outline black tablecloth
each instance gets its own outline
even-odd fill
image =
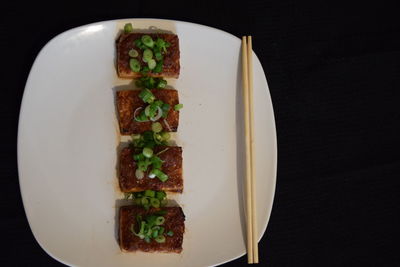
[[[2,142],[0,166],[1,184],[1,242],[5,248],[1,249],[0,266],[58,266],[62,265],[45,253],[36,242],[27,223],[20,196],[16,156],[16,147],[19,107],[28,73],[38,52],[55,35],[71,28],[93,22],[118,18],[139,17],[165,18],[194,22],[222,29],[239,37],[246,34],[253,36],[255,50],[266,72],[275,112],[278,141],[278,167],[276,195],[269,225],[260,245],[260,261],[269,266],[395,266],[400,264],[400,257],[396,247],[399,234],[399,221],[395,216],[399,214],[400,164],[399,120],[400,116],[400,27],[398,9],[383,2],[354,6],[333,4],[322,1],[310,4],[303,1],[284,0],[280,1],[253,1],[246,3],[189,1],[181,5],[165,2],[161,3],[137,1],[102,4],[68,4],[56,1],[45,5],[34,2],[29,4],[11,3],[0,10],[0,43],[2,66],[1,104]],[[242,257],[229,265],[246,263],[246,258]]]

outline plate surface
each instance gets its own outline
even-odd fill
[[[197,266],[217,265],[235,259],[245,253],[245,219],[243,208],[244,151],[240,55],[240,39],[223,31],[200,25],[177,21],[146,19],[129,19],[101,22],[76,28],[63,33],[51,40],[40,52],[32,68],[27,82],[21,107],[18,137],[18,163],[21,192],[26,213],[32,232],[43,249],[54,258],[68,265],[83,266]],[[183,105],[178,133],[173,136],[178,145],[183,146],[185,187],[183,195],[174,195],[175,200],[183,207],[186,217],[186,229],[182,254],[121,253],[116,238],[116,216],[122,195],[119,191],[116,175],[117,148],[124,139],[120,138],[115,112],[114,95],[116,90],[125,89],[132,87],[131,81],[118,79],[115,70],[115,38],[126,22],[132,22],[135,28],[168,30],[178,34],[180,40],[181,58],[181,74],[178,80],[168,80],[179,91],[180,101]],[[260,240],[265,230],[270,216],[275,188],[277,159],[276,136],[273,110],[266,79],[260,62],[254,54],[255,133],[258,227]]]

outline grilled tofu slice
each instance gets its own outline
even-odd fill
[[[151,130],[152,121],[144,122],[137,122],[134,118],[134,111],[141,107],[142,109],[138,110],[136,114],[138,116],[143,109],[148,105],[139,98],[140,90],[124,90],[122,91],[117,91],[116,96],[119,123],[121,135],[126,135],[143,133],[145,131]],[[162,125],[165,131],[176,132],[178,128],[179,120],[179,111],[174,110],[174,106],[179,103],[179,99],[177,90],[169,89],[153,89],[151,91],[156,98],[170,105],[171,108],[166,119],[160,117],[159,121]]]
[[[128,53],[132,49],[136,49],[139,53],[137,60],[142,63],[142,68],[148,64],[142,61],[142,55],[143,51],[136,46],[134,41],[141,38],[145,33],[129,33],[127,34],[123,33],[117,40],[116,47],[117,45],[117,68],[118,76],[122,78],[137,78],[143,75],[139,72],[133,72],[130,67],[129,64],[130,57]],[[148,75],[153,77],[157,77],[178,78],[180,71],[180,59],[179,40],[177,35],[171,34],[158,33],[156,34],[145,34],[151,36],[155,40],[159,37],[170,43],[170,47],[167,48],[167,52],[164,55],[163,67],[163,71],[159,73],[155,73],[149,72]]]
[[[182,249],[183,237],[185,229],[184,220],[185,222],[185,215],[180,207],[151,208],[147,210],[139,206],[122,206],[119,211],[119,241],[121,250],[125,252],[133,252],[137,251],[152,252],[181,253]],[[138,223],[136,219],[137,214],[143,217],[153,214],[161,210],[166,211],[166,215],[161,215],[165,218],[165,222],[161,226],[165,228],[165,232],[173,231],[173,236],[166,236],[166,239],[164,243],[157,243],[156,241],[152,240],[148,243],[136,236],[131,231],[131,225],[133,224],[134,229],[138,229]]]
[[[159,191],[161,190],[181,193],[183,190],[182,163],[183,160],[182,155],[182,148],[174,146],[172,147],[158,146],[153,149],[155,154],[168,148],[169,149],[158,155],[163,162],[161,170],[168,175],[168,179],[164,182],[160,181],[157,177],[150,179],[145,173],[145,177],[141,179],[137,179],[135,173],[137,167],[136,163],[133,159],[133,155],[138,153],[142,150],[135,151],[135,149],[130,147],[123,149],[120,154],[119,165],[119,183],[122,192],[135,192],[147,190],[155,190]]]

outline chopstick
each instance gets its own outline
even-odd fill
[[[245,126],[246,162],[246,207],[247,219],[246,223],[247,241],[248,264],[259,263],[258,252],[258,237],[256,213],[255,192],[254,161],[254,117],[253,108],[254,104],[253,99],[253,72],[252,49],[252,40],[251,36],[242,36],[242,70],[243,92]]]

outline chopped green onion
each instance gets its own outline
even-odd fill
[[[178,111],[179,110],[183,108],[183,104],[178,104],[174,106],[174,110]]]
[[[139,61],[137,59],[131,58],[129,62],[130,68],[133,72],[139,72],[141,68]]]
[[[151,70],[147,67],[149,66],[144,66],[141,72],[141,73],[145,75],[146,74]]]
[[[155,194],[156,198],[160,200],[164,199],[166,197],[166,193],[163,191],[157,191]]]
[[[151,180],[152,179],[156,177],[156,175],[151,171],[148,176]]]
[[[162,108],[163,112],[168,112],[170,109],[170,105],[166,103],[164,103],[161,108]]]
[[[128,53],[130,57],[134,58],[138,56],[139,54],[136,49],[131,49]]]
[[[152,71],[155,73],[161,73],[163,69],[163,60],[159,60],[161,61],[158,61],[155,67]]]
[[[136,178],[138,179],[142,179],[144,176],[144,174],[142,170],[138,169],[136,169],[135,174]]]
[[[152,104],[147,106],[145,109],[145,115],[148,117],[153,118],[155,116],[158,109],[157,108],[157,104],[156,106],[153,102]]]
[[[166,239],[165,236],[161,235],[159,235],[155,238],[153,239],[158,243],[164,243]]]
[[[163,59],[163,57],[161,53],[162,52],[155,52],[155,54],[154,54],[157,61],[159,61]]]
[[[144,89],[140,92],[139,96],[145,103],[149,103],[149,104],[153,102],[155,100],[155,96],[153,94],[149,89],[146,88]]]
[[[138,233],[137,234],[134,230],[133,224],[132,223],[131,230],[135,235],[140,237],[142,240],[144,237],[144,230],[146,223],[143,221],[141,221],[140,224],[140,228]]]
[[[142,43],[143,42],[139,39],[135,40],[134,42],[136,46],[137,47],[142,50],[146,49],[147,47]]]
[[[137,164],[139,169],[144,172],[147,171],[148,166],[152,164],[151,160],[148,158],[144,159],[146,160],[138,161]]]
[[[161,136],[163,140],[164,141],[168,141],[170,138],[170,134],[167,132],[163,132],[162,131]]]
[[[164,200],[161,200],[160,204],[162,207],[167,205],[168,204],[168,200],[166,199],[162,199]]]
[[[147,62],[153,58],[153,52],[149,49],[145,49],[143,53],[143,61],[146,62]]]
[[[145,157],[150,158],[151,158],[153,154],[153,150],[151,148],[145,147],[142,152]]]
[[[152,230],[149,226],[150,225],[146,225],[149,227],[148,228],[145,234],[145,235],[149,237],[150,235],[151,237],[152,231]]]
[[[136,139],[140,139],[141,135],[139,134],[133,134],[132,133],[131,138],[135,140]]]
[[[144,192],[144,196],[154,198],[156,193],[154,192],[156,191],[150,190],[145,190]]]
[[[146,236],[145,235],[144,239],[146,243],[150,243],[151,242],[150,237]]]
[[[159,208],[160,206],[160,200],[159,200],[156,198],[151,198],[150,200],[150,204],[155,208]]]
[[[154,59],[150,59],[147,61],[149,69],[151,70],[155,68],[157,63],[156,62]]]
[[[173,234],[173,230],[172,232],[171,230],[167,232],[166,235],[171,236],[173,236],[174,232]]]
[[[164,104],[163,103],[161,100],[156,100],[154,103],[155,106],[160,107]]]
[[[133,31],[133,28],[132,23],[126,23],[124,26],[124,31],[125,33],[129,33]]]
[[[152,171],[157,177],[158,178],[163,182],[165,182],[168,178],[168,176],[160,170],[158,169],[153,169]]]
[[[158,88],[165,88],[167,84],[167,81],[163,79],[162,79],[158,82],[157,87]]]
[[[156,220],[157,216],[153,215],[150,215],[146,217],[146,220],[149,226],[150,227],[154,225]]]
[[[152,237],[155,238],[156,238],[159,234],[158,230],[154,230],[152,233]]]
[[[162,127],[161,123],[157,122],[153,123],[152,124],[152,128],[153,132],[157,133],[161,132],[163,128]]]
[[[165,228],[161,226],[160,225],[159,234],[159,235],[163,235],[163,234],[165,230]]]
[[[151,163],[152,163],[154,169],[160,169],[162,165],[163,161],[157,156],[153,156],[151,159]]]
[[[144,198],[141,198],[141,204],[144,205],[148,205],[149,203],[148,199],[146,197],[142,197]]]
[[[157,144],[161,145],[162,143],[162,138],[160,134],[159,133],[155,133],[155,131],[153,134],[154,140],[156,143]]]
[[[158,216],[155,221],[155,225],[161,225],[165,222],[165,218],[162,216]]]
[[[150,37],[152,36],[147,35],[143,35],[141,38],[142,43],[146,45],[148,47],[152,48],[154,46],[154,42],[152,38]]]
[[[139,108],[134,112],[134,120],[139,122],[143,122],[148,120],[144,112],[145,111],[139,112],[141,113],[137,116],[135,116],[136,112]]]
[[[143,154],[137,154],[133,156],[134,160],[137,161],[143,161],[145,159]]]

